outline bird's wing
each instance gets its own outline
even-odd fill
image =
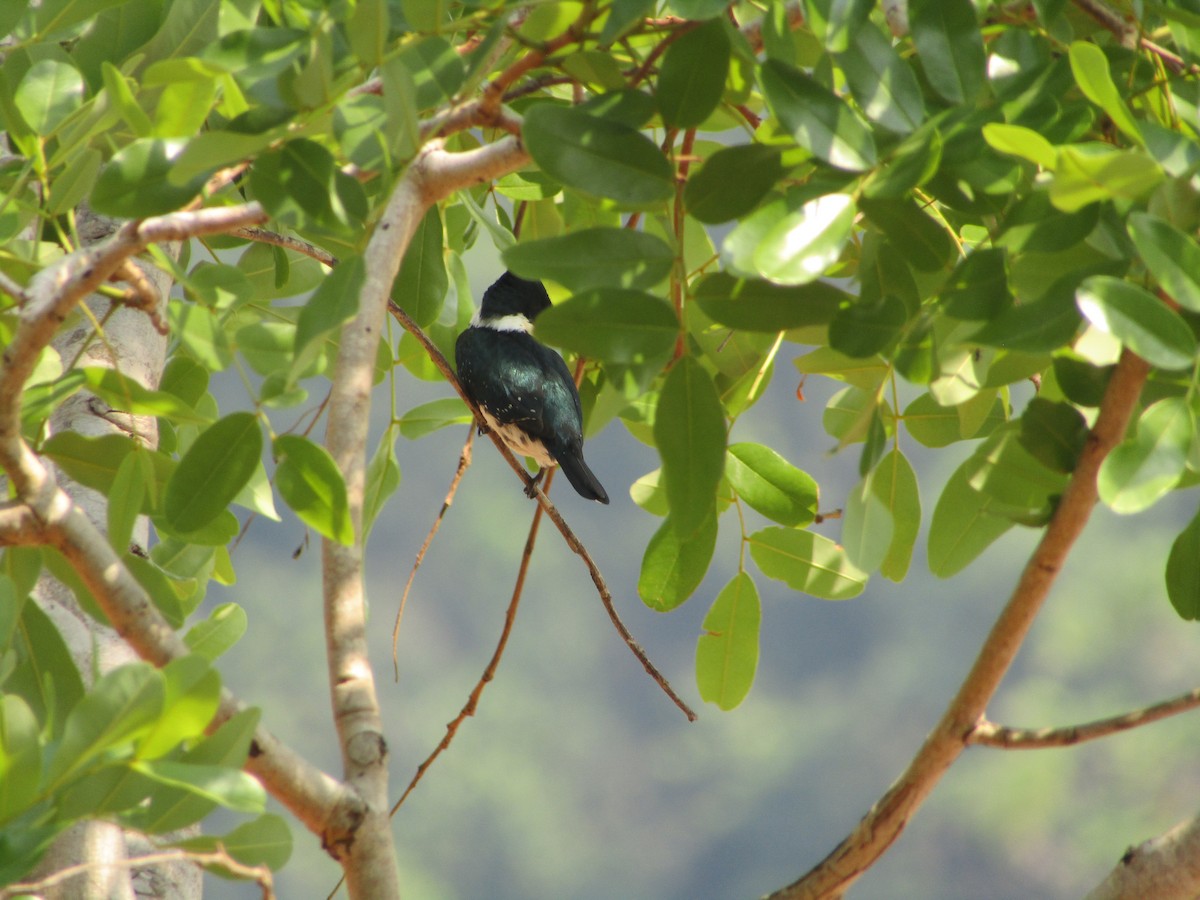
[[[570,371],[557,353],[524,334],[469,329],[460,336],[456,354],[460,379],[468,394],[502,424],[515,424],[553,450],[558,444],[579,442],[582,437],[582,410]],[[502,346],[503,354],[495,349]]]

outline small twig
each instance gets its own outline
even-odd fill
[[[18,305],[24,305],[28,299],[24,288],[9,276],[0,271],[0,290],[10,295],[16,300]]]
[[[571,549],[583,560],[599,593],[601,601],[613,624],[627,646],[650,676],[691,722],[696,719],[696,714],[676,692],[649,659],[645,651],[633,638],[616,611],[613,598],[598,567],[586,549],[566,523],[558,509],[534,483],[532,478],[493,429],[488,434],[501,455],[522,480],[526,487],[534,491],[534,495]],[[389,310],[393,317],[422,344],[431,360],[454,389],[473,412],[478,423],[485,424],[476,406],[466,394],[443,354],[419,326],[395,302],[389,302]]]
[[[1005,749],[1035,749],[1070,746],[1141,726],[1188,711],[1200,706],[1200,687],[1173,698],[1117,716],[1078,725],[1056,728],[1024,729],[1001,726],[982,718],[979,723],[967,736],[967,743]]]
[[[396,614],[392,635],[392,653],[395,680],[399,682],[398,648],[398,637],[403,614],[417,572],[453,501],[462,478],[471,463],[473,442],[476,426],[472,423],[460,455],[458,465],[440,510],[418,552],[405,585]]]
[[[66,867],[36,881],[12,884],[0,889],[0,900],[30,895],[40,895],[65,882],[93,870],[112,868],[130,869],[150,867],[173,862],[186,861],[202,866],[221,866],[237,877],[254,881],[259,885],[264,900],[274,900],[275,896],[272,871],[265,865],[254,866],[242,863],[234,858],[220,844],[216,851],[189,851],[181,849],[169,849],[159,852],[125,859],[83,863]]]
[[[1138,26],[1122,17],[1120,13],[1110,7],[1101,0],[1074,0],[1074,4],[1110,31],[1119,40],[1122,45],[1130,49],[1140,48],[1158,57],[1166,67],[1176,74],[1184,73],[1195,74],[1200,72],[1200,66],[1190,65],[1180,56],[1145,37]]]
[[[531,523],[509,605],[506,610],[504,624],[495,649],[487,666],[471,692],[466,703],[456,717],[447,725],[445,734],[435,749],[418,767],[414,777],[390,811],[390,815],[394,816],[400,807],[415,788],[433,762],[448,748],[465,719],[475,714],[483,690],[494,678],[512,631],[532,556],[544,507],[537,506]],[[553,478],[554,469],[546,473],[543,483],[548,487]]]
[[[233,236],[281,247],[285,249],[290,249],[312,258],[331,268],[335,267],[338,263],[338,259],[327,251],[301,239],[256,226],[247,226],[230,232]]]

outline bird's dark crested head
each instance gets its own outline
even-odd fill
[[[540,313],[551,306],[551,302],[542,282],[523,279],[507,271],[486,290],[483,297],[479,314],[482,320],[499,319],[506,316],[523,316],[531,322]]]

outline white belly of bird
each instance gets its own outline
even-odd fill
[[[480,407],[489,428],[497,433],[514,454],[533,458],[541,467],[546,468],[555,466],[556,462],[547,450],[542,442],[530,436],[515,424],[501,424],[486,408]]]

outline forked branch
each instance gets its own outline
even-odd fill
[[[820,863],[800,879],[771,895],[781,899],[839,897],[888,849],[952,763],[963,752],[989,701],[1016,655],[1069,552],[1086,525],[1097,499],[1096,478],[1101,462],[1123,437],[1149,371],[1148,363],[1126,350],[1113,372],[1095,422],[1064,494],[1008,601],[978,653],[974,665],[941,718],[903,774],[862,819],[856,828]]]

